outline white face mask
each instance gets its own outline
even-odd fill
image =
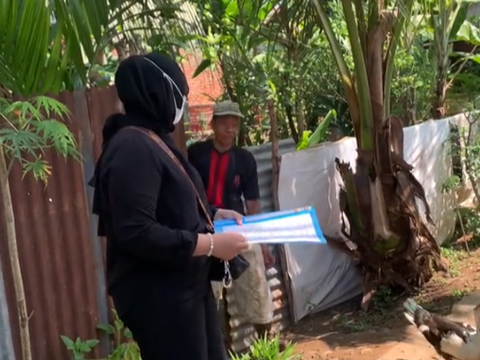
[[[175,117],[173,123],[175,125],[179,123],[183,116],[187,102],[187,100],[186,96],[182,94],[182,93],[177,85],[170,76],[163,71],[156,63],[149,59],[145,57],[144,59],[148,61],[152,64],[160,71],[161,71],[165,79],[169,82],[171,87],[174,100],[175,108]],[[175,93],[174,95],[174,91],[175,89],[182,98],[182,103],[180,107],[178,107],[176,100]]]

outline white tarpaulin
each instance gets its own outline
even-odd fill
[[[338,196],[341,179],[334,163],[335,158],[349,162],[354,167],[356,156],[356,141],[352,138],[345,138],[335,143],[329,143],[319,147],[283,155],[279,177],[279,202],[281,211],[306,206],[314,206],[324,234],[335,237],[340,228],[340,214]],[[349,256],[326,244],[288,244],[286,249],[288,272],[291,279],[295,321],[299,320],[312,311],[319,311],[333,306],[349,299],[361,293],[361,279],[358,270]],[[453,230],[455,221],[452,196],[443,193],[442,186],[450,175],[451,164],[448,147],[445,143],[449,136],[449,125],[447,120],[431,121],[405,129],[405,160],[414,166],[414,174],[424,187],[433,218],[438,227],[430,229],[439,242],[444,241]]]

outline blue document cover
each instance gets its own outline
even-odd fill
[[[243,217],[243,222],[241,226],[237,225],[236,220],[220,220],[214,222],[215,230],[216,233],[229,232],[235,232],[243,234],[250,243],[275,244],[307,242],[312,243],[327,243],[317,218],[314,207],[307,207],[292,210],[272,212]]]

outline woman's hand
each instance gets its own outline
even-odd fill
[[[248,248],[249,246],[245,237],[239,233],[227,232],[228,233],[214,234],[213,237],[213,250],[212,255],[222,260],[230,260],[236,256],[242,251]]]
[[[230,260],[236,256],[242,251],[248,248],[249,246],[244,236],[238,233],[228,232],[229,233],[213,234],[214,246],[212,255],[223,260]],[[230,220],[232,219],[236,221],[238,225],[242,225],[243,215],[233,210],[223,209],[218,209],[213,220]]]
[[[215,214],[214,219],[215,220],[228,220],[232,219],[236,221],[238,225],[242,225],[243,215],[233,210],[223,209],[218,209]]]

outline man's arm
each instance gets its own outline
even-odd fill
[[[257,200],[246,200],[247,215],[252,215],[260,213],[261,207],[260,202],[257,198]]]
[[[245,161],[246,170],[244,176],[242,183],[242,190],[243,196],[245,200],[247,211],[247,215],[252,215],[260,213],[261,207],[260,203],[260,199],[257,168],[256,160],[250,152],[246,152]]]

